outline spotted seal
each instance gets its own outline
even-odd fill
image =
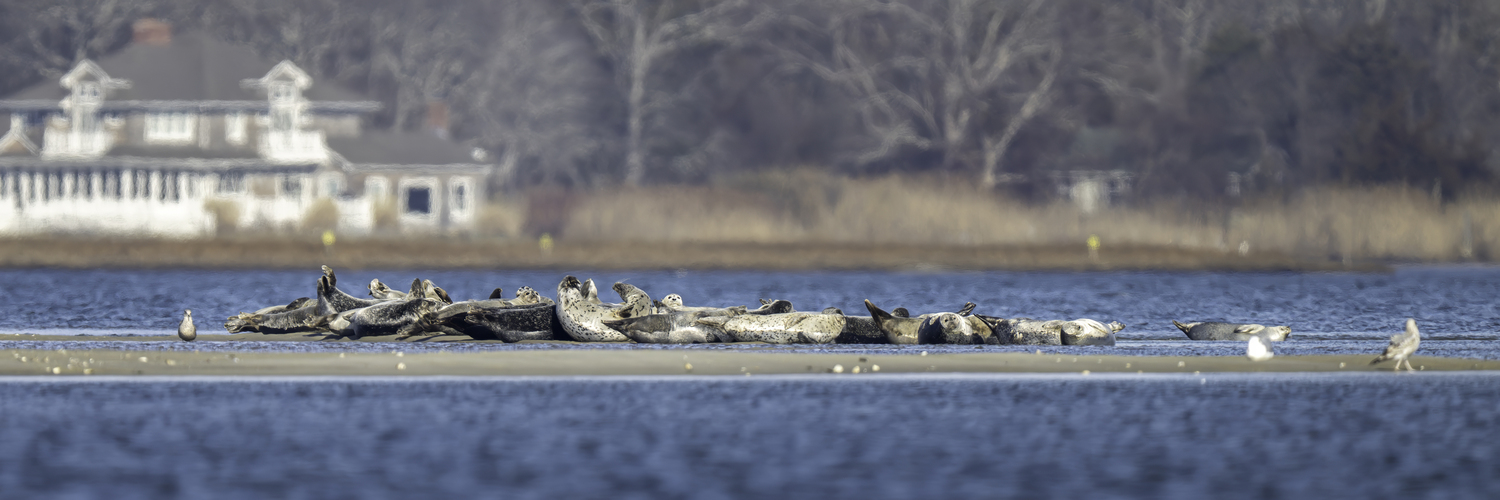
[[[1251,337],[1264,332],[1266,338],[1271,341],[1284,341],[1291,332],[1291,328],[1287,326],[1274,326],[1268,327],[1258,324],[1247,324],[1216,322],[1198,322],[1182,323],[1174,320],[1173,324],[1187,335],[1191,340],[1225,340],[1248,341]]]
[[[397,340],[403,340],[426,332],[437,331],[436,313],[443,305],[440,300],[409,294],[406,299],[385,301],[371,306],[319,317],[313,324],[334,336],[349,337],[357,340],[364,337],[397,335]],[[340,328],[339,322],[347,322],[347,326]]]
[[[190,342],[196,339],[196,327],[193,321],[191,310],[185,310],[183,318],[179,324],[177,332],[179,337],[183,340]]]
[[[572,339],[582,342],[623,342],[631,340],[626,335],[603,324],[605,319],[620,319],[613,308],[609,308],[589,297],[588,284],[569,274],[559,283],[557,290],[556,314],[563,329]]]
[[[614,313],[619,318],[631,318],[645,316],[651,314],[653,302],[647,293],[639,288],[623,282],[617,282],[611,288],[622,297],[622,304]]]
[[[727,315],[721,314],[722,310],[708,310],[702,311],[680,310],[637,317],[603,320],[605,325],[623,333],[638,343],[680,344],[720,342],[734,342],[734,337],[723,329],[720,325],[701,323],[696,320],[711,317],[729,317],[744,314],[742,306],[739,310],[730,309]]]
[[[1035,320],[1028,318],[1016,318],[1012,319],[983,317],[990,325],[994,333],[994,343],[1016,345],[1063,345],[1063,326],[1068,323],[1060,320],[1042,321]]]
[[[730,317],[721,316],[697,319],[694,323],[720,328],[734,338],[738,342],[763,342],[776,344],[803,343],[823,344],[830,343],[841,333],[845,325],[844,315],[813,313],[793,312],[789,313],[758,315],[749,314]]]
[[[1420,345],[1421,336],[1414,318],[1408,318],[1405,323],[1405,333],[1395,335],[1390,338],[1389,343],[1384,352],[1369,364],[1373,365],[1391,359],[1398,360],[1392,371],[1398,371],[1404,363],[1409,371],[1415,371],[1410,364],[1409,357],[1417,351]]]
[[[311,304],[300,308],[277,313],[263,314],[245,313],[230,317],[226,322],[224,326],[229,333],[254,332],[266,334],[280,334],[304,332],[311,332],[320,329],[312,324],[319,318],[323,316],[318,304]]]

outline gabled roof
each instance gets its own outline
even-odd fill
[[[86,59],[78,64],[60,79],[61,87],[71,89],[80,82],[92,80],[100,82],[105,89],[129,88],[130,81],[111,77],[94,62]]]
[[[227,43],[197,33],[175,35],[169,45],[133,44],[97,61],[97,68],[110,77],[130,81],[130,88],[113,91],[106,98],[112,101],[232,101],[265,100],[263,92],[242,87],[242,80],[260,80],[280,64],[258,56],[249,46]],[[310,81],[303,94],[310,101],[369,101],[357,93],[332,83]],[[60,100],[69,93],[57,80],[47,80],[2,98],[13,101],[32,100]]]
[[[378,131],[367,131],[360,137],[327,137],[326,142],[328,147],[353,165],[389,165],[393,164],[433,166],[454,165],[466,165],[478,168],[488,166],[475,161],[462,146],[426,133],[414,132],[397,133]]]

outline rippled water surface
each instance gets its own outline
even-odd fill
[[[1217,320],[1291,325],[1295,335],[1387,335],[1399,331],[1403,318],[1416,317],[1428,336],[1455,339],[1500,339],[1500,267],[1413,267],[1386,274],[1212,273],[1064,273],[696,272],[679,271],[603,272],[572,271],[581,278],[594,278],[606,300],[615,298],[608,285],[627,280],[656,297],[678,292],[691,305],[756,305],[759,298],[785,298],[804,311],[836,306],[850,314],[866,315],[862,300],[867,299],[888,310],[902,305],[916,313],[958,309],[966,300],[980,304],[977,312],[994,316],[1057,319],[1090,318],[1125,322],[1124,338],[1182,339],[1170,320]],[[203,332],[216,330],[226,316],[313,295],[319,271],[75,270],[0,270],[0,300],[8,306],[0,318],[0,331],[105,330],[127,333],[155,333],[174,329],[183,308],[192,308]],[[404,290],[413,278],[430,278],[458,300],[487,297],[492,288],[502,287],[508,297],[522,284],[552,297],[564,271],[388,271],[341,271],[338,286],[355,296],[368,296],[364,288],[373,277]]]
[[[1500,376],[1478,373],[1364,374],[1249,374],[1110,376],[900,376],[878,377],[423,379],[25,379],[0,382],[0,487],[5,497],[186,498],[1219,498],[1500,498]]]

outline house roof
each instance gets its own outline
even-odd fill
[[[482,166],[471,157],[465,148],[452,142],[426,133],[414,132],[397,133],[380,131],[367,131],[360,137],[330,137],[326,139],[328,147],[354,165],[380,165],[395,164],[432,166],[443,165],[468,165],[478,167]]]
[[[119,101],[265,101],[262,91],[243,88],[242,80],[261,79],[278,63],[258,56],[249,46],[228,43],[197,33],[184,33],[173,37],[171,43],[163,45],[132,44],[115,53],[98,60],[97,65],[113,79],[129,80],[129,87],[110,91],[105,102]],[[374,104],[355,92],[329,82],[314,82],[303,94],[309,101],[360,102]],[[55,80],[49,79],[5,97],[6,101],[57,101],[67,96],[68,91]]]

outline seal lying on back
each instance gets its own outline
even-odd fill
[[[582,342],[622,342],[630,340],[625,334],[603,325],[605,319],[620,319],[615,311],[594,300],[590,300],[585,283],[570,275],[565,277],[558,286],[556,312],[559,321],[564,331],[574,340]]]
[[[888,342],[894,344],[939,344],[943,343],[964,344],[984,343],[991,330],[983,321],[976,321],[982,325],[978,330],[973,326],[975,322],[966,317],[975,307],[973,303],[968,303],[957,313],[945,312],[922,315],[916,318],[899,317],[885,311],[876,306],[869,300],[865,300],[865,306],[871,314],[871,320],[885,335]]]
[[[1174,320],[1173,324],[1182,331],[1192,340],[1226,340],[1247,341],[1255,335],[1264,333],[1263,337],[1272,341],[1284,341],[1291,332],[1291,328],[1287,326],[1274,326],[1268,327],[1258,324],[1246,324],[1215,322],[1198,322],[1182,323]]]
[[[271,314],[289,311],[303,307],[313,303],[314,299],[306,297],[301,297],[285,305],[270,306],[256,311],[252,314]]]
[[[436,329],[435,315],[443,304],[438,300],[409,294],[407,299],[403,300],[386,301],[367,307],[321,317],[314,323],[334,336],[349,337],[355,339],[373,336],[398,335],[398,340],[404,339]]]
[[[489,340],[496,339],[511,343],[527,340],[562,340],[568,338],[558,320],[555,305],[549,302],[543,303],[457,309],[452,306],[445,307],[436,314],[436,322],[478,340]]]
[[[704,311],[675,311],[664,314],[652,314],[638,317],[604,320],[603,324],[624,334],[631,339],[639,343],[672,344],[683,344],[733,341],[733,337],[716,326],[700,324],[696,321],[706,317],[720,317]]]
[[[695,323],[722,329],[738,342],[763,342],[776,344],[805,343],[823,344],[830,343],[841,333],[845,325],[845,317],[841,315],[816,313],[794,312],[779,314],[757,315],[749,314],[731,317],[720,316],[698,319]]]

